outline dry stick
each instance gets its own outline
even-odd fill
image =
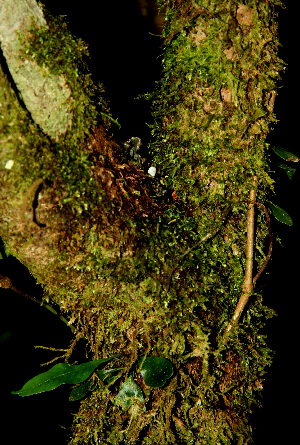
[[[253,259],[253,250],[254,240],[251,248],[252,225],[251,227],[252,219],[252,214],[249,213],[251,209],[254,215],[254,208],[253,201],[251,203],[251,198],[255,198],[255,192],[251,189],[250,196],[250,201],[248,213],[247,224],[247,234],[246,269],[244,282],[242,287],[243,293],[237,305],[233,316],[231,321],[225,329],[223,339],[237,323],[240,316],[251,294],[253,289],[253,285],[257,280],[266,267],[271,257],[272,250],[273,246],[273,240],[272,236],[270,218],[268,212],[266,208],[262,203],[254,202],[254,203],[262,208],[265,214],[267,222],[269,234],[269,248],[268,253],[264,262],[262,266],[253,279],[251,284],[249,279],[252,275]],[[251,232],[248,238],[248,232],[249,224],[251,228]],[[251,196],[251,192],[254,192],[254,194]],[[250,257],[251,253],[252,249],[252,257]],[[248,241],[249,243],[249,251],[248,248]]]
[[[253,265],[254,241],[254,215],[255,217],[254,209],[256,198],[256,194],[254,188],[250,192],[250,198],[249,207],[247,215],[247,235],[246,258],[246,267],[244,281],[242,287],[242,294],[236,307],[233,315],[231,320],[225,329],[223,337],[227,335],[230,331],[237,323],[240,316],[253,290],[253,281],[252,277]],[[256,178],[254,178],[254,182],[256,182]]]

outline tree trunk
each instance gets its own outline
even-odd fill
[[[269,175],[265,137],[276,120],[273,113],[276,85],[283,62],[277,57],[278,39],[274,7],[279,1],[251,1],[244,5],[236,1],[157,1],[166,13],[162,76],[151,96],[154,121],[150,149],[151,161],[157,172],[155,178],[148,175],[108,136],[111,117],[99,88],[93,85],[84,62],[86,45],[71,35],[62,21],[43,12],[34,0],[18,2],[12,11],[8,0],[2,0],[0,35],[3,56],[1,74],[1,195],[0,206],[1,232],[7,251],[19,259],[45,289],[45,298],[59,305],[74,329],[74,339],[64,359],[68,360],[78,339],[86,338],[89,348],[89,360],[115,356],[112,368],[121,369],[115,379],[105,386],[101,382],[82,403],[74,419],[72,443],[143,444],[245,444],[251,441],[250,415],[253,404],[258,404],[266,367],[272,362],[272,354],[261,334],[261,329],[274,312],[265,306],[256,280],[266,263],[265,240],[269,233],[264,204],[271,193],[273,181]],[[139,359],[146,356],[162,356],[171,362],[174,372],[162,387],[147,386],[140,373]],[[141,398],[127,393],[127,403],[120,402],[120,388],[130,377],[143,390]]]

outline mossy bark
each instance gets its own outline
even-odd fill
[[[8,251],[24,263],[45,289],[45,296],[59,305],[75,328],[75,341],[82,336],[88,341],[89,360],[116,355],[114,368],[122,368],[115,380],[106,386],[100,382],[91,395],[83,400],[74,421],[72,443],[143,444],[245,444],[251,441],[250,413],[253,404],[258,403],[266,366],[271,364],[272,355],[260,331],[273,311],[264,306],[258,284],[238,325],[224,343],[223,334],[240,297],[246,260],[247,212],[250,191],[255,177],[256,199],[264,204],[274,183],[268,173],[266,134],[276,121],[273,111],[277,80],[283,64],[277,57],[278,40],[273,1],[170,1],[159,0],[166,13],[162,77],[152,95],[154,123],[150,151],[160,182],[168,191],[160,201],[156,198],[154,181],[133,163],[125,161],[124,152],[105,134],[111,118],[102,97],[98,106],[100,89],[93,86],[83,61],[85,45],[71,36],[61,21],[49,17],[39,28],[33,19],[32,28],[22,29],[22,44],[15,52],[3,51],[11,79],[1,69],[1,198],[0,203],[1,235]],[[15,65],[34,65],[41,76],[54,78],[66,92],[67,111],[54,132],[49,131],[46,119],[37,119],[26,103],[26,85],[13,87]],[[174,374],[161,389],[148,388],[138,372],[137,359],[145,354],[165,356],[174,366]],[[124,409],[113,402],[123,382],[131,375],[143,390],[144,403],[132,397],[130,409]],[[263,214],[257,213],[254,266],[258,270],[264,261],[264,241],[268,231]],[[23,101],[15,94],[16,87],[21,89]],[[95,123],[102,118],[102,124],[94,130]]]

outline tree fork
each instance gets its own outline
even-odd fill
[[[156,199],[154,182],[136,165],[126,160],[123,150],[107,136],[107,125],[102,118],[108,116],[103,97],[98,111],[97,91],[81,62],[87,47],[70,34],[62,22],[42,13],[35,1],[17,1],[20,7],[33,6],[41,25],[29,31],[30,22],[21,20],[14,24],[15,16],[10,2],[6,2],[8,15],[1,22],[1,43],[11,78],[1,73],[1,140],[0,201],[1,235],[8,251],[16,256],[45,288],[47,294],[74,323],[74,335],[87,339],[89,360],[115,356],[114,368],[121,369],[112,385],[98,387],[82,400],[79,411],[74,417],[72,444],[99,443],[114,445],[172,445],[177,442],[185,445],[247,443],[251,440],[250,416],[253,403],[259,404],[262,374],[272,360],[272,354],[259,331],[274,312],[265,306],[259,288],[252,300],[250,321],[245,318],[223,349],[215,352],[218,337],[238,298],[243,279],[243,294],[250,296],[253,256],[247,246],[247,281],[244,275],[245,228],[255,202],[264,203],[269,198],[271,185],[266,153],[268,149],[265,139],[276,119],[273,113],[276,83],[284,64],[279,58],[275,5],[278,1],[249,1],[243,4],[235,0],[157,1],[165,11],[164,46],[161,78],[151,96],[154,121],[149,151],[160,182],[168,191],[168,200]],[[172,364],[175,372],[162,388],[147,387],[138,371],[138,358],[147,355],[166,357]],[[132,397],[130,406],[117,405],[118,395],[130,375],[143,392],[144,404]],[[32,103],[31,87],[44,84],[46,78],[49,83],[57,81],[56,95],[43,102],[43,93]],[[23,222],[32,222],[32,196],[40,177],[46,182],[37,199],[36,218],[41,227]],[[267,233],[264,224],[257,224],[256,242],[262,246]],[[258,177],[255,198],[251,195],[251,211],[247,207],[254,176]],[[217,232],[213,229],[227,208],[233,208]],[[21,44],[11,33],[26,22],[18,31],[24,40]],[[27,79],[20,78],[19,66],[27,70]],[[175,266],[174,274],[166,292],[165,284]],[[255,250],[255,260],[261,263],[265,258]],[[22,103],[14,91],[19,88],[24,99]],[[200,233],[204,237],[195,245]]]

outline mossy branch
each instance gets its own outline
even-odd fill
[[[0,207],[1,233],[9,251],[27,266],[61,310],[66,311],[76,323],[75,332],[85,337],[94,359],[118,354],[123,371],[105,393],[96,391],[83,400],[74,419],[72,444],[92,442],[171,445],[178,442],[193,445],[204,439],[207,443],[251,442],[250,414],[252,404],[258,400],[255,392],[261,389],[261,372],[271,361],[271,353],[258,333],[268,311],[258,300],[252,325],[241,327],[241,336],[217,354],[211,350],[240,279],[244,277],[239,246],[245,239],[244,230],[247,218],[247,265],[240,300],[225,333],[235,326],[272,251],[253,280],[254,206],[257,200],[264,203],[272,184],[267,163],[265,138],[276,120],[273,110],[276,82],[283,65],[279,58],[275,7],[276,0],[241,5],[242,2],[206,1],[199,10],[199,2],[159,0],[159,5],[166,8],[162,76],[152,97],[153,129],[149,152],[161,183],[177,191],[165,199],[156,200],[153,181],[136,166],[123,160],[127,154],[107,136],[104,128],[91,129],[106,112],[102,105],[99,115],[95,88],[82,63],[87,48],[69,33],[61,22],[45,15],[48,27],[26,24],[20,31],[26,45],[11,41],[10,35],[3,33],[3,52],[15,86],[24,98],[22,107],[3,71],[0,77],[2,114],[0,133],[4,167],[0,170],[1,192]],[[118,408],[113,400],[125,376],[135,371],[138,357],[145,354],[162,356],[170,360],[178,372],[162,390],[151,392],[136,375],[137,382],[145,392],[144,408],[133,399],[128,413]],[[65,79],[56,89],[55,101],[42,94],[52,113],[35,101],[36,108],[32,108],[25,93],[38,85],[32,78],[43,80],[47,69],[47,88],[56,79]],[[251,189],[248,216],[232,214],[221,236],[215,236],[229,211],[215,224],[214,218],[231,203],[248,201]],[[179,274],[172,292],[168,292],[174,265],[184,258],[186,270]],[[24,83],[19,82],[14,66],[21,61],[26,72]],[[1,23],[15,21],[16,13],[5,0],[7,14]],[[265,235],[265,228],[257,227],[256,238],[261,241]],[[202,254],[188,255],[191,251],[205,242]],[[44,178],[47,186],[40,192],[37,178]],[[261,179],[259,190],[253,185],[253,175]],[[204,236],[193,245],[196,234]],[[3,288],[10,284],[0,277]],[[65,108],[56,106],[62,98]]]

